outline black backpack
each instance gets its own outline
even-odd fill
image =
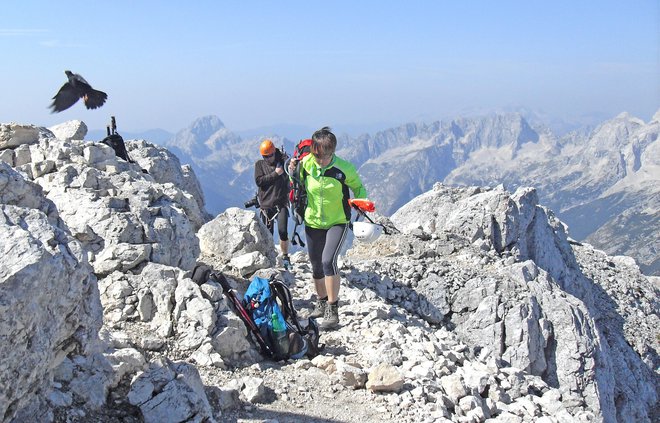
[[[291,176],[292,181],[289,196],[290,209],[295,223],[291,239],[293,245],[300,244],[303,248],[305,245],[297,232],[297,227],[304,223],[304,216],[307,205],[307,196],[304,184],[304,180],[305,176],[302,170],[301,162],[304,157],[311,153],[311,149],[312,139],[304,139],[299,142],[296,147],[293,154],[293,159],[299,160],[296,169]]]
[[[126,149],[125,143],[122,137],[117,133],[117,129],[115,116],[111,116],[111,124],[107,126],[107,135],[101,142],[109,146],[114,150],[116,155],[126,161],[130,163],[136,163],[130,157]],[[144,169],[142,173],[147,173]]]
[[[207,282],[208,279],[213,270],[210,266],[202,262],[198,262],[195,266],[192,273],[191,278],[197,285],[201,285]]]
[[[116,128],[116,121],[114,116],[111,116],[111,125],[107,125],[107,135],[101,142],[109,146],[114,150],[116,155],[129,163],[137,163],[133,160],[132,160],[127,151],[123,138],[117,133]],[[145,174],[150,173],[145,169],[141,168],[141,172]]]
[[[114,150],[116,155],[121,158],[130,163],[135,163],[130,157],[127,152],[123,138],[119,134],[113,133],[115,134],[110,134],[102,140],[102,144],[103,143],[109,146]]]

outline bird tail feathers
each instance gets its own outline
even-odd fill
[[[101,107],[105,102],[107,98],[107,94],[101,91],[92,89],[89,93],[86,94],[83,98],[84,103],[87,109],[95,109]]]

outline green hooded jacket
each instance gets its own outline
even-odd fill
[[[327,229],[338,224],[349,223],[351,216],[351,209],[348,203],[349,196],[349,187],[353,194],[354,198],[367,198],[367,192],[363,185],[355,168],[351,163],[334,155],[328,166],[324,168],[319,167],[313,155],[309,154],[301,161],[301,177],[307,193],[307,206],[304,217],[305,225],[312,228]]]

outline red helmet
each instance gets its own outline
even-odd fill
[[[271,140],[267,139],[261,143],[260,148],[260,154],[263,156],[269,156],[275,153],[275,147]]]

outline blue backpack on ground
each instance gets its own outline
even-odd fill
[[[270,280],[255,276],[248,287],[243,298],[243,306],[258,329],[264,342],[259,344],[263,355],[274,360],[298,359],[304,356],[311,358],[319,354],[319,336],[318,327],[314,319],[309,318],[307,324],[304,328],[298,320],[289,289],[282,281],[272,278]]]

